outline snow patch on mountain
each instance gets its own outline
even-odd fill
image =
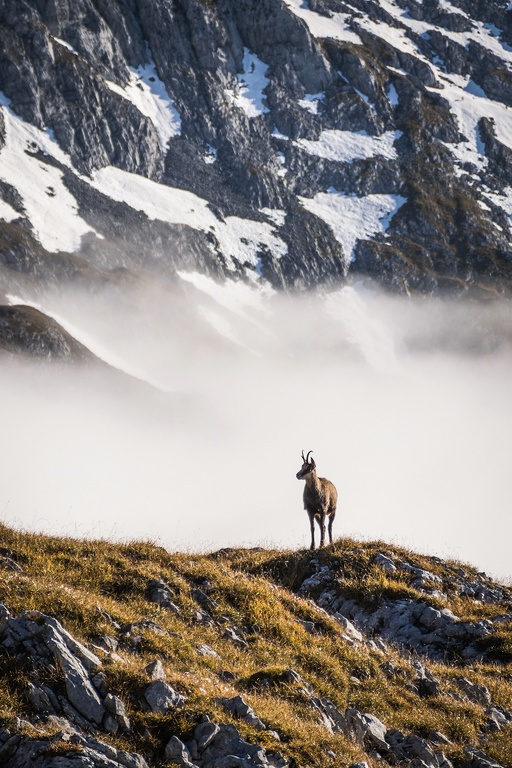
[[[248,117],[256,117],[269,112],[264,102],[264,91],[269,82],[266,73],[268,68],[266,64],[259,59],[256,55],[245,48],[243,62],[243,74],[237,75],[238,85],[235,91],[227,91],[228,96],[234,105],[241,109],[246,113]]]
[[[287,253],[287,244],[274,233],[274,227],[267,223],[235,216],[228,216],[222,221],[217,218],[209,207],[207,201],[192,192],[160,184],[144,177],[110,166],[93,173],[91,183],[97,190],[117,201],[124,202],[132,208],[145,213],[150,219],[163,221],[170,224],[184,224],[196,229],[213,232],[218,240],[220,247],[230,266],[234,266],[234,260],[257,267],[260,260],[261,248],[270,250],[277,259]]]
[[[471,20],[472,29],[464,32],[458,32],[450,30],[445,27],[440,28],[427,22],[412,18],[394,0],[381,0],[380,5],[391,15],[407,28],[419,35],[427,37],[430,32],[435,30],[465,48],[472,42],[478,43],[507,62],[512,62],[512,52],[508,46],[504,45],[490,27],[479,20]],[[462,10],[446,2],[441,8],[450,13],[460,15],[469,18]]]
[[[381,39],[389,45],[404,53],[406,53],[420,59],[425,62],[429,62],[421,53],[418,47],[407,35],[407,30],[400,26],[393,26],[381,20],[376,21],[368,17],[358,18],[357,22],[361,27],[369,32],[376,37]]]
[[[508,187],[504,189],[502,194],[486,192],[486,198],[506,212],[508,216],[512,219],[512,187]]]
[[[75,251],[80,247],[81,239],[86,233],[95,231],[78,215],[77,202],[64,184],[62,171],[39,158],[38,153],[49,155],[64,165],[70,167],[71,163],[69,157],[60,148],[49,131],[43,131],[25,122],[15,114],[9,106],[9,100],[0,93],[0,103],[5,122],[5,145],[0,152],[0,179],[16,188],[22,199],[25,213],[33,228],[35,235],[43,247],[52,252],[59,251]],[[3,213],[10,215],[4,206]]]
[[[285,0],[285,4],[294,14],[305,22],[312,36],[320,39],[324,39],[328,38],[350,42],[361,45],[362,41],[358,34],[349,28],[349,24],[352,18],[349,15],[340,13],[333,13],[329,16],[324,16],[316,12],[310,10],[308,3],[304,0]]]
[[[58,37],[54,36],[52,36],[52,40],[66,49],[75,55],[79,55],[77,51],[70,44],[64,40]]]
[[[6,202],[0,199],[0,219],[4,221],[9,222],[14,220],[22,215],[15,210]]]
[[[319,104],[324,98],[325,94],[321,92],[314,94],[306,94],[302,100],[301,98],[298,102],[300,106],[313,114],[318,114],[318,110]]]
[[[309,154],[331,160],[350,163],[356,160],[378,156],[382,156],[392,160],[398,157],[393,143],[400,138],[402,132],[388,131],[379,136],[368,135],[366,131],[355,132],[333,129],[322,131],[318,140],[314,141],[305,139],[298,139],[294,143]]]
[[[373,194],[362,197],[348,196],[331,188],[327,193],[319,193],[313,198],[299,197],[301,204],[312,213],[325,221],[331,228],[334,235],[343,248],[348,263],[352,259],[354,245],[360,239],[368,239],[380,232],[385,232],[388,227],[392,217],[407,200],[399,195]]]
[[[503,103],[489,99],[481,95],[477,88],[472,87],[470,78],[452,74],[442,76],[443,86],[441,94],[449,103],[451,109],[457,120],[460,131],[466,140],[457,144],[447,144],[460,162],[471,162],[478,165],[485,161],[485,148],[479,137],[478,128],[478,122],[483,116],[493,120],[498,140],[508,147],[512,149],[512,110]],[[439,88],[427,88],[430,92],[439,94]]]
[[[181,118],[163,83],[158,76],[155,64],[148,51],[148,63],[137,68],[130,68],[130,81],[126,86],[122,87],[111,81],[105,80],[108,87],[114,92],[132,103],[140,112],[151,120],[158,135],[161,148],[166,149],[169,139],[180,134],[181,130]]]
[[[392,106],[397,106],[399,102],[399,99],[398,94],[394,85],[390,84],[388,91],[388,98]]]

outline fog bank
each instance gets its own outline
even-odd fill
[[[506,303],[480,304],[472,302],[389,298],[368,290],[346,288],[330,294],[295,297],[264,294],[239,284],[220,286],[198,275],[184,275],[176,286],[149,285],[121,295],[108,290],[97,296],[71,292],[32,297],[44,311],[55,316],[103,359],[151,384],[124,376],[1,360],[3,391],[0,413],[3,435],[0,457],[4,470],[0,498],[1,520],[18,528],[82,537],[153,540],[169,549],[200,551],[229,546],[303,547],[309,545],[309,524],[302,506],[302,483],[295,479],[302,450],[313,450],[319,472],[337,484],[340,499],[334,535],[380,540],[466,561],[502,579],[510,578],[512,417],[512,310]]]

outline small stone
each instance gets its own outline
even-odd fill
[[[194,739],[192,739],[186,743],[186,746],[189,751],[192,761],[195,762],[201,758],[199,753],[197,741]]]
[[[144,671],[150,679],[155,680],[165,680],[166,676],[165,670],[161,661],[158,659],[154,661],[149,663],[144,669]]]
[[[244,649],[248,647],[247,643],[240,635],[235,629],[227,627],[223,634],[224,638],[229,640],[239,648]]]
[[[434,731],[429,734],[427,738],[431,743],[442,745],[449,745],[451,742],[445,735],[438,731]]]
[[[53,711],[53,707],[46,692],[41,687],[29,682],[27,689],[27,697],[36,711],[40,713],[49,713]]]
[[[342,627],[346,635],[350,638],[359,642],[363,642],[363,634],[344,616],[338,612],[334,613],[334,617]]]
[[[311,634],[315,634],[316,632],[316,626],[314,622],[310,621],[297,619],[297,623],[301,625],[307,632]]]
[[[223,681],[228,683],[232,683],[236,681],[236,675],[228,670],[223,670],[218,673],[219,678]]]
[[[187,768],[193,765],[190,753],[184,743],[177,737],[173,735],[165,747],[165,757],[167,761],[176,763]]]
[[[258,730],[265,730],[265,725],[257,716],[252,709],[239,695],[231,698],[219,698],[215,700],[236,716],[242,719],[252,727]]]
[[[374,559],[374,563],[384,568],[385,571],[391,573],[397,571],[397,567],[390,558],[385,555],[379,552]]]
[[[119,641],[112,636],[108,635],[102,635],[95,638],[94,642],[96,646],[108,652],[116,652],[119,647]]]
[[[210,744],[218,733],[221,731],[218,725],[211,722],[206,722],[198,725],[194,732],[194,738],[197,744],[197,747],[200,752],[204,751]]]
[[[485,686],[474,683],[464,677],[458,679],[457,683],[463,692],[471,702],[487,707],[491,705],[491,696],[489,690]]]
[[[91,681],[98,692],[103,699],[108,695],[109,691],[106,681],[106,677],[104,673],[100,672],[93,677]]]
[[[117,717],[125,717],[126,715],[125,705],[120,698],[109,693],[104,700],[104,704],[107,710],[111,713]]]
[[[213,649],[209,646],[205,644],[196,645],[196,649],[199,654],[203,656],[210,656],[214,658],[220,658],[218,653]]]
[[[111,715],[107,713],[105,717],[103,722],[103,726],[106,732],[115,735],[119,732],[119,725],[115,719]]]

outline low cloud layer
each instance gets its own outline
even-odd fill
[[[334,535],[381,539],[432,554],[466,560],[502,579],[511,577],[508,544],[511,538],[512,375],[511,310],[509,305],[386,298],[372,292],[347,288],[325,296],[266,296],[240,285],[219,286],[203,277],[186,275],[173,289],[153,285],[126,295],[53,294],[36,300],[101,357],[152,385],[124,376],[2,360],[3,397],[0,406],[3,437],[0,454],[3,470],[0,504],[3,521],[21,528],[75,536],[151,539],[172,550],[207,550],[227,546],[308,546],[308,519],[302,508],[302,484],[295,479],[302,450],[313,450],[319,472],[337,484],[340,499]]]

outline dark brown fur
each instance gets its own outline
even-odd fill
[[[328,526],[329,540],[332,545],[332,525],[336,514],[337,498],[337,490],[333,483],[325,478],[318,477],[316,471],[316,465],[313,459],[309,460],[310,451],[305,458],[302,452],[303,465],[295,477],[306,480],[303,494],[304,508],[307,512],[309,517],[311,530],[311,549],[315,549],[315,529],[314,524],[315,518],[320,528],[320,547],[324,547],[325,537],[325,521],[328,517]]]

